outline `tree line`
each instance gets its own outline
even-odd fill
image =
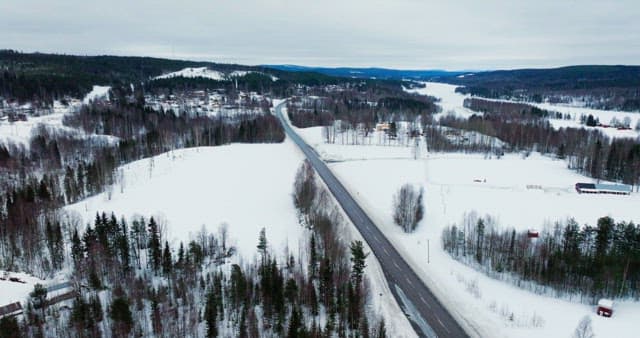
[[[640,227],[632,222],[616,222],[610,217],[599,218],[595,226],[589,225],[580,226],[574,219],[558,222],[537,233],[537,238],[529,231],[519,231],[513,228],[500,228],[491,217],[479,217],[474,213],[466,215],[462,223],[446,227],[441,235],[444,249],[456,259],[479,268],[494,277],[510,281],[515,284],[539,293],[550,293],[556,296],[577,297],[584,302],[595,303],[600,297],[640,299]]]
[[[567,161],[570,168],[590,177],[620,182],[636,186],[640,183],[640,144],[637,140],[625,138],[609,138],[597,130],[580,128],[564,128],[556,129],[545,119],[527,116],[505,118],[499,114],[486,113],[482,116],[474,115],[467,119],[450,116],[444,116],[438,122],[440,126],[461,130],[477,132],[498,139],[506,144],[472,147],[464,144],[458,146],[454,143],[448,141],[443,135],[432,137],[436,142],[429,141],[430,150],[459,150],[501,153],[505,151],[520,151],[529,152],[536,151],[554,156]],[[431,128],[431,134],[443,132],[435,128]]]

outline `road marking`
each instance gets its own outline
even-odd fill
[[[375,241],[380,243],[380,242],[379,238],[375,235],[372,235]]]
[[[409,278],[407,276],[406,280],[413,288],[413,285]]]
[[[383,247],[383,250],[387,256],[390,256],[385,247]]]
[[[393,263],[396,268],[400,269],[400,268],[397,264],[395,260],[392,260]]]
[[[435,317],[440,324],[445,330],[447,333],[451,333],[450,332],[440,319],[437,315],[434,314]]]
[[[431,309],[431,307],[425,299],[421,296],[419,296],[419,297],[423,303],[427,306],[427,308]]]

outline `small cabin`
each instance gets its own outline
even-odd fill
[[[597,314],[601,316],[607,317],[611,317],[613,313],[613,301],[609,299],[603,299],[605,298],[598,300],[597,309]]]
[[[527,237],[530,238],[539,238],[539,231],[535,229],[529,229],[527,233]]]

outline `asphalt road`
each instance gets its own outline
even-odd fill
[[[357,203],[320,158],[313,148],[308,145],[290,126],[281,113],[282,104],[275,108],[276,115],[283,125],[287,135],[295,142],[305,155],[366,241],[380,263],[390,289],[410,321],[417,334],[422,337],[467,337],[469,336],[426,286]],[[388,332],[392,337],[394,332]]]

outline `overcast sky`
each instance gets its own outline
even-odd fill
[[[558,66],[576,64],[640,64],[640,0],[538,0],[532,1],[510,0],[457,0],[441,1],[417,0],[173,0],[114,0],[98,1],[76,0],[0,0],[0,49],[91,55],[102,54],[152,56],[250,64],[295,64],[313,66],[374,66],[411,69],[495,69]]]

